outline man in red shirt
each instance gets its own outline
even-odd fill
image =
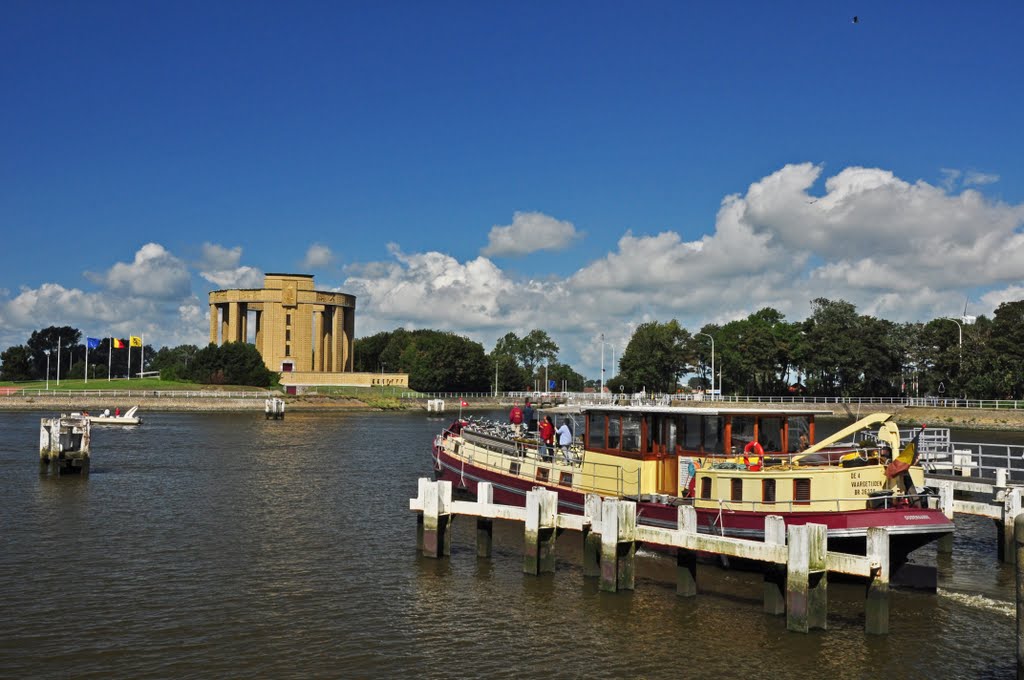
[[[550,416],[546,416],[538,425],[538,434],[541,441],[538,451],[542,460],[550,460],[553,456],[553,438],[555,430],[553,423]],[[551,449],[549,454],[549,445]]]
[[[513,427],[514,431],[518,434],[522,432],[523,414],[522,410],[515,401],[509,415],[510,421]]]

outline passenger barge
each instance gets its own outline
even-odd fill
[[[524,505],[526,492],[538,486],[558,492],[561,512],[582,513],[586,493],[636,500],[640,523],[675,528],[679,505],[690,504],[696,509],[699,532],[763,541],[766,515],[780,515],[787,524],[819,523],[827,526],[830,550],[865,554],[867,528],[881,526],[890,529],[892,565],[898,569],[914,550],[953,531],[953,523],[939,510],[937,493],[924,486],[924,472],[917,460],[915,440],[904,444],[890,414],[876,413],[815,444],[815,417],[831,415],[830,411],[604,405],[577,408],[572,414],[555,409],[546,413],[575,427],[574,444],[566,450],[552,450],[530,433],[514,434],[495,424],[458,419],[434,438],[433,455],[437,478],[453,481],[455,487],[474,495],[479,482],[492,482],[495,502]]]

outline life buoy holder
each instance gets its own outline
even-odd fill
[[[750,441],[744,448],[743,463],[751,470],[761,470],[763,466],[764,451],[762,445],[756,441]],[[752,451],[757,457],[756,464],[751,464],[749,455]]]

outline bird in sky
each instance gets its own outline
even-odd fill
[[[852,23],[856,24],[859,23],[859,16],[856,16],[856,15],[852,17]]]

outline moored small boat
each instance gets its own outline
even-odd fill
[[[141,417],[137,415],[138,406],[133,406],[122,414],[113,414],[107,409],[100,415],[83,414],[94,424],[127,425],[139,425],[142,421]]]
[[[953,524],[938,507],[937,495],[924,485],[924,470],[917,464],[916,441],[901,447],[899,431],[888,413],[874,414],[815,444],[815,417],[832,414],[822,410],[603,405],[577,408],[568,421],[576,425],[575,442],[569,449],[552,451],[535,438],[512,435],[499,426],[459,420],[435,438],[433,456],[438,476],[473,494],[479,482],[492,482],[495,502],[524,505],[526,491],[539,486],[558,492],[560,511],[582,513],[586,493],[636,500],[640,523],[675,528],[679,505],[693,505],[701,532],[763,541],[765,516],[780,515],[787,524],[821,523],[827,526],[829,549],[864,554],[868,527],[888,527],[893,567],[903,565],[912,551],[953,531]],[[870,428],[869,444],[844,440]]]

